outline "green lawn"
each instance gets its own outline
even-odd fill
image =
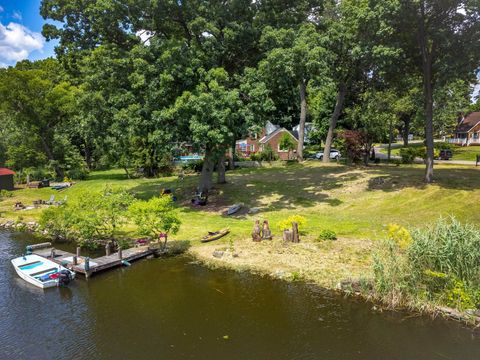
[[[422,226],[434,222],[438,217],[453,215],[465,221],[480,222],[480,213],[472,210],[476,208],[480,199],[480,173],[476,168],[447,165],[436,167],[436,184],[426,185],[422,182],[424,167],[417,165],[396,167],[387,165],[355,168],[338,165],[325,165],[312,161],[302,165],[292,165],[274,168],[254,169],[244,169],[228,173],[228,184],[218,186],[210,197],[210,204],[204,208],[192,208],[189,203],[198,179],[196,175],[188,176],[183,180],[173,177],[154,179],[126,179],[122,171],[118,170],[92,173],[88,180],[79,182],[71,188],[60,193],[47,189],[23,189],[14,191],[14,197],[3,199],[0,203],[0,211],[5,219],[36,220],[41,210],[12,211],[15,201],[21,201],[27,206],[37,199],[47,199],[54,193],[60,200],[67,194],[69,201],[73,201],[86,191],[100,191],[105,185],[125,187],[144,200],[159,194],[162,188],[172,188],[176,194],[183,224],[177,238],[188,240],[198,239],[209,230],[214,230],[229,226],[232,230],[231,238],[248,238],[255,218],[269,219],[274,231],[278,233],[276,223],[292,214],[301,214],[307,218],[307,236],[314,238],[321,229],[332,229],[341,237],[356,238],[382,238],[385,224],[398,223],[409,227]],[[261,211],[255,215],[244,214],[233,218],[221,215],[228,206],[242,201],[248,208],[257,207]],[[131,224],[123,229],[125,233],[134,234],[135,228]]]
[[[454,146],[452,150],[453,150],[453,155],[452,160],[456,160],[475,161],[477,155],[480,155],[480,146],[467,146],[469,147]],[[399,146],[392,149],[392,156],[400,156],[400,150],[404,146]],[[420,147],[424,145],[421,143],[415,143],[408,146],[410,147]],[[381,152],[387,154],[387,147],[382,148]]]

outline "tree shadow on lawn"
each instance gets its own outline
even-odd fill
[[[366,172],[374,176],[368,182],[368,190],[372,191],[379,190],[387,192],[393,192],[408,188],[426,189],[431,184],[426,184],[424,181],[425,168],[421,167],[402,167],[380,166],[366,169]],[[433,184],[445,189],[473,191],[480,189],[480,170],[475,168],[450,168],[444,167],[434,169],[434,182]]]
[[[96,172],[89,174],[86,180],[97,180],[112,181],[129,180],[126,174],[125,173],[117,172],[102,171],[100,172]]]
[[[257,212],[286,209],[310,208],[322,203],[332,206],[339,206],[343,202],[325,192],[342,187],[345,182],[353,181],[359,178],[359,174],[345,173],[345,169],[339,168],[330,168],[329,172],[321,168],[304,168],[296,169],[288,167],[280,169],[263,169],[252,172],[231,172],[227,179],[229,183],[220,185],[216,184],[214,189],[209,193],[209,203],[203,207],[193,207],[190,202],[194,192],[196,181],[191,182],[186,186],[180,186],[175,189],[175,194],[179,200],[180,204],[193,211],[211,212],[224,214],[228,207],[237,203],[244,203],[244,208],[239,213],[228,217],[235,218],[244,218],[247,214],[249,209],[257,208]],[[145,190],[145,184],[132,190],[134,191]],[[199,180],[194,178],[190,180]]]

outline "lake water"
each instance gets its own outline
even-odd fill
[[[44,291],[27,284],[16,275],[9,260],[21,254],[25,246],[35,240],[29,235],[0,232],[0,359],[255,359],[480,359],[480,335],[452,321],[434,320],[427,317],[412,317],[399,313],[380,313],[373,311],[371,305],[323,293],[301,284],[291,284],[251,275],[219,270],[210,270],[196,264],[186,257],[144,260],[134,263],[131,267],[119,269],[95,276],[87,281],[80,277],[67,288],[56,288]]]

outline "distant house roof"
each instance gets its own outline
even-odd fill
[[[0,168],[0,176],[10,175],[14,175],[16,173],[11,170],[6,168]]]
[[[258,141],[263,144],[265,144],[266,143],[280,132],[286,132],[290,134],[297,142],[298,140],[298,133],[290,131],[284,128],[280,128],[280,127],[274,131],[263,137]]]
[[[476,125],[480,123],[480,112],[473,112],[468,115],[462,119],[460,123],[457,125],[456,132],[459,133],[468,132],[473,129]]]

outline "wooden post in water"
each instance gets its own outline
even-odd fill
[[[297,243],[301,242],[300,241],[299,237],[298,224],[297,222],[292,222],[292,242]]]
[[[121,261],[123,258],[122,250],[120,247],[118,250],[118,256]]]

